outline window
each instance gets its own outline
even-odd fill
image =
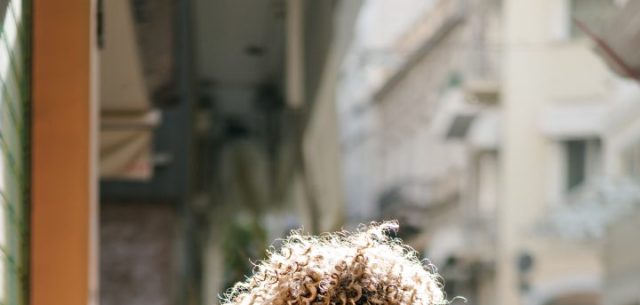
[[[583,183],[586,177],[586,141],[578,140],[573,140],[566,143],[567,161],[566,160],[567,168],[567,189],[572,189],[577,186]]]
[[[599,140],[577,139],[579,140],[569,140],[565,142],[566,174],[565,185],[568,192],[581,185],[590,178],[598,174],[600,170],[600,144]]]

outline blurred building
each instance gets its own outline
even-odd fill
[[[616,204],[622,206],[608,225],[604,234],[603,249],[604,274],[602,303],[606,305],[640,304],[640,294],[637,288],[640,284],[640,264],[636,237],[640,229],[640,208],[637,203],[638,199],[637,175],[639,133],[640,131],[638,119],[640,113],[638,109],[640,95],[632,89],[627,89],[620,101],[614,108],[611,124],[612,128],[608,134],[608,154],[607,163],[611,172],[628,177],[634,184],[632,188],[623,194]],[[609,17],[603,27],[593,28],[587,23],[581,25],[594,42],[595,49],[614,73],[637,84],[640,80],[638,54],[637,49],[639,45],[640,29],[636,21],[640,15],[640,1],[623,1],[624,7]]]
[[[607,274],[610,267],[607,258],[612,250],[607,245],[607,229],[616,227],[620,217],[636,210],[638,205],[638,187],[633,168],[638,156],[633,152],[638,142],[637,102],[640,97],[637,84],[612,73],[598,55],[609,53],[610,47],[602,44],[602,38],[622,29],[619,25],[620,15],[628,15],[633,2],[617,1],[574,1],[524,4],[516,1],[505,7],[505,15],[514,17],[505,23],[507,50],[505,61],[503,95],[506,125],[504,158],[505,184],[500,226],[503,240],[500,250],[504,261],[522,251],[508,246],[512,241],[531,252],[536,262],[526,275],[530,285],[529,290],[520,296],[522,300],[540,304],[547,302],[564,303],[578,302],[596,304],[609,303],[612,284]],[[524,276],[520,272],[503,265],[501,271],[503,290],[512,284],[513,279]],[[515,233],[535,227],[535,236],[525,240],[526,235]],[[551,35],[542,28],[540,24],[551,24]],[[540,50],[524,48],[525,44],[540,45]],[[639,283],[628,277],[629,284]],[[628,300],[620,304],[636,302]]]
[[[378,210],[378,188],[382,177],[378,163],[379,159],[378,152],[379,144],[377,135],[380,131],[379,120],[375,107],[371,107],[375,92],[384,82],[389,73],[398,67],[407,51],[396,47],[397,36],[409,30],[433,4],[433,1],[411,0],[388,1],[380,0],[369,0],[364,3],[355,26],[353,39],[350,43],[348,51],[341,65],[339,77],[340,82],[336,92],[340,123],[343,163],[343,170],[345,182],[345,194],[349,203],[346,207],[348,223],[352,225],[376,217]]]
[[[637,305],[640,283],[637,241],[640,194],[640,104],[638,40],[639,1],[603,0],[178,0],[125,0],[89,1],[0,0],[0,154],[0,234],[0,304],[215,304],[222,290],[252,270],[251,260],[261,259],[271,241],[300,226],[315,233],[375,219],[400,219],[399,235],[431,259],[445,277],[449,296],[466,296],[473,304],[578,305]]]
[[[381,173],[378,203],[381,218],[398,218],[407,230],[401,235],[424,253],[440,270],[447,281],[448,295],[464,295],[480,304],[494,303],[493,285],[495,232],[494,227],[498,185],[497,155],[498,151],[498,110],[499,52],[493,48],[500,40],[500,4],[494,1],[436,1],[412,27],[398,39],[396,47],[406,51],[403,62],[376,91],[372,105],[376,110],[381,128],[378,132]]]
[[[343,224],[343,202],[334,92],[337,80],[337,68],[350,37],[353,17],[358,11],[360,1],[240,1],[236,0],[194,1],[77,1],[65,6],[50,5],[48,1],[13,1],[8,16],[34,16],[34,52],[33,123],[33,146],[21,142],[11,143],[19,162],[35,147],[32,168],[21,162],[19,170],[33,169],[32,249],[23,248],[26,227],[11,236],[19,272],[11,274],[17,300],[6,304],[23,304],[27,298],[27,280],[31,286],[33,303],[62,304],[217,304],[219,292],[251,271],[251,259],[260,259],[271,241],[302,225],[311,232],[334,230]],[[22,266],[27,255],[32,259],[32,273]],[[1,58],[4,89],[6,56]],[[32,190],[18,184],[10,191]],[[3,18],[7,6],[3,1],[0,6]],[[10,27],[15,37],[18,22]],[[3,36],[3,41],[19,40]]]
[[[215,304],[221,292],[252,270],[250,261],[261,258],[271,241],[300,226],[312,232],[334,230],[341,225],[343,204],[334,95],[337,64],[349,39],[352,17],[358,10],[359,2],[298,1],[226,1],[222,0],[175,4],[180,13],[173,28],[176,47],[173,74],[162,87],[142,86],[148,96],[165,97],[165,104],[155,104],[162,111],[153,146],[146,147],[150,167],[145,177],[119,177],[103,176],[102,255],[103,303],[120,303],[120,299],[137,298],[142,305],[154,300]],[[161,37],[167,33],[149,24],[162,19],[160,3],[120,1],[122,5],[133,4],[131,29],[154,31]],[[142,59],[162,61],[158,55],[160,48],[139,49]],[[158,272],[174,276],[163,277],[158,284],[141,280],[142,275]],[[153,64],[152,78],[147,74],[145,80],[158,80],[162,65]],[[105,50],[114,45],[109,43],[111,21],[105,25]],[[104,6],[105,21],[110,21],[110,7],[119,1],[112,1]],[[136,41],[143,47],[153,34],[148,32]],[[123,77],[103,77],[106,81],[114,79],[127,83]],[[154,248],[176,249],[172,251],[150,251]],[[125,266],[136,265],[135,275]],[[124,153],[121,146],[110,150]]]
[[[449,296],[462,295],[479,304],[601,304],[604,286],[603,244],[607,228],[621,215],[632,211],[637,202],[637,188],[632,178],[637,158],[632,151],[637,139],[637,100],[640,96],[637,84],[620,78],[610,71],[598,55],[603,50],[589,34],[588,28],[598,33],[611,28],[603,37],[610,37],[617,27],[608,25],[625,1],[479,1],[434,1],[414,24],[396,36],[388,64],[368,65],[378,69],[379,86],[371,86],[370,98],[359,113],[373,112],[375,131],[351,138],[343,137],[345,160],[358,159],[357,147],[363,150],[369,142],[374,148],[368,150],[377,169],[374,182],[349,192],[364,192],[378,204],[367,217],[398,218],[405,227],[404,237],[434,262],[447,280]],[[350,206],[362,206],[356,194],[348,197]],[[351,166],[358,167],[356,161],[346,161],[347,184]],[[347,120],[342,120],[348,130],[358,128]]]
[[[497,274],[498,298],[502,304],[570,304],[578,302],[586,304],[600,304],[602,271],[597,244],[565,233],[584,230],[579,226],[564,226],[549,234],[538,233],[537,227],[549,227],[548,220],[565,207],[580,203],[573,200],[584,185],[603,174],[602,149],[602,130],[608,105],[612,103],[614,79],[590,48],[587,39],[573,25],[572,18],[593,17],[595,11],[606,9],[610,11],[614,6],[613,2],[594,1],[504,1],[505,39],[502,96],[504,132],[501,160],[503,186],[498,214],[498,229],[499,233]],[[525,258],[530,262],[526,268],[520,264]]]
[[[464,295],[479,304],[490,304],[495,300],[493,274],[495,235],[494,216],[498,193],[498,170],[497,163],[499,120],[498,113],[499,51],[496,47],[501,39],[501,7],[498,1],[430,1],[429,5],[407,9],[417,16],[406,25],[395,19],[387,26],[400,28],[383,48],[368,47],[369,52],[358,50],[366,68],[358,74],[353,71],[359,60],[347,57],[345,70],[353,82],[369,78],[368,95],[359,91],[361,102],[343,109],[343,128],[348,134],[343,136],[346,178],[351,194],[347,209],[360,210],[359,219],[399,219],[401,223],[400,235],[426,254],[446,277],[449,296]],[[366,185],[350,184],[349,175],[353,175],[352,180]],[[362,176],[357,167],[372,174]],[[365,127],[357,126],[359,117]],[[385,6],[372,1],[366,4]],[[358,197],[358,191],[367,193]],[[348,82],[344,91],[349,92]],[[376,54],[375,60],[368,57]]]

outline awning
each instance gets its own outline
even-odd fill
[[[153,128],[160,122],[160,116],[159,112],[150,112],[145,114],[126,116],[121,114],[112,116],[103,115],[101,119],[100,138],[99,149],[100,147],[100,174],[102,179],[131,179],[142,180],[149,179],[153,174],[152,145]]]
[[[145,81],[130,3],[128,0],[111,0],[103,2],[104,30],[99,54],[100,66],[100,136],[100,177],[110,179],[149,179],[152,174],[152,141],[153,127],[159,123],[160,116],[152,107]]]
[[[542,133],[551,138],[557,140],[564,140],[582,138],[598,137],[603,134],[606,128],[608,108],[605,102],[567,102],[556,104],[545,109],[542,114],[540,125]]]

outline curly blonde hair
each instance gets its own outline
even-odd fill
[[[385,222],[361,227],[354,233],[347,232],[329,233],[318,236],[305,235],[298,231],[292,233],[284,242],[280,251],[270,250],[265,260],[255,265],[254,273],[244,281],[235,284],[223,297],[223,305],[424,305],[447,304],[442,288],[441,280],[432,265],[423,265],[416,251],[405,245],[398,239],[390,237],[387,233],[399,229],[396,222]]]

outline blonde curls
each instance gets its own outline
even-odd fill
[[[280,251],[270,251],[266,260],[257,264],[253,275],[246,280],[235,285],[223,296],[222,305],[428,305],[447,304],[444,295],[439,275],[421,263],[415,250],[403,244],[400,240],[389,237],[386,231],[397,230],[398,226],[394,221],[361,226],[355,233],[340,232],[315,236],[304,235],[299,231],[292,233],[284,242]]]

